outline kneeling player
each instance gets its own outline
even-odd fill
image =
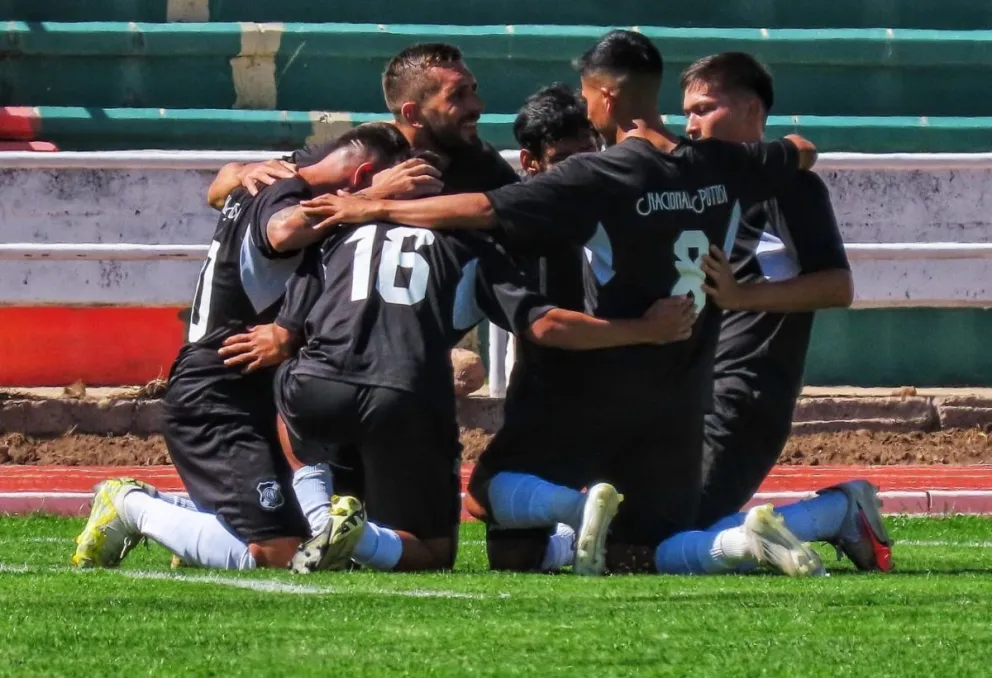
[[[390,224],[371,223],[336,233],[322,245],[322,262],[312,261],[310,275],[288,289],[287,308],[296,300],[309,311],[304,328],[305,344],[297,357],[281,367],[276,380],[277,404],[292,454],[304,463],[331,462],[333,466],[360,467],[365,481],[361,497],[335,497],[328,527],[306,544],[293,560],[292,570],[341,569],[351,561],[383,570],[447,569],[454,565],[460,512],[460,451],[449,349],[485,316],[509,330],[542,345],[575,350],[676,341],[689,336],[696,317],[690,301],[683,297],[657,301],[641,318],[605,320],[558,308],[525,288],[525,277],[491,241],[472,234],[450,234]],[[337,452],[328,460],[327,448]]]
[[[299,208],[299,203],[319,192],[367,187],[373,174],[409,154],[408,143],[393,126],[378,123],[361,126],[308,153],[297,177],[278,182],[252,197],[242,188],[231,194],[221,214],[195,293],[188,339],[172,367],[165,402],[165,438],[173,461],[199,513],[167,501],[148,485],[128,479],[107,480],[97,487],[89,522],[78,538],[73,562],[79,566],[115,566],[142,537],[152,538],[191,564],[221,568],[285,567],[299,544],[312,533],[294,492],[289,491],[292,477],[278,444],[271,369],[245,374],[226,365],[218,350],[229,337],[245,332],[249,326],[272,322],[280,306],[286,284],[302,260],[302,249],[320,236]],[[327,489],[322,485],[318,504],[326,506]]]

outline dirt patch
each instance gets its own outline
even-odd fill
[[[975,429],[923,432],[894,433],[861,431],[849,431],[795,436],[790,439],[779,461],[783,464],[802,465],[826,465],[847,464],[870,465],[992,463],[992,436],[989,429]]]
[[[170,463],[164,441],[161,436],[140,437],[134,436],[105,436],[74,434],[52,439],[35,439],[15,433],[0,436],[0,464],[81,466],[85,465],[130,466],[158,465]]]
[[[847,464],[870,465],[951,464],[992,463],[992,431],[985,429],[899,433],[852,431],[792,436],[780,460],[781,464],[810,466]],[[106,436],[75,434],[50,439],[31,438],[15,433],[0,435],[0,464],[43,465],[104,465],[108,466],[169,464],[169,459],[162,436]],[[482,429],[463,429],[461,437],[464,448],[463,459],[470,462],[476,460],[492,437]]]

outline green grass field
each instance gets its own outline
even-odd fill
[[[67,565],[81,520],[0,517],[0,676],[225,676],[554,675],[591,676],[667,675],[690,676],[989,675],[992,670],[992,519],[891,519],[897,574],[859,575],[824,551],[833,576],[815,580],[792,580],[770,575],[703,577],[627,576],[591,580],[567,576],[487,574],[480,526],[466,525],[457,572],[443,575],[393,575],[364,572],[293,576],[286,572],[217,573],[198,570],[171,573],[168,552],[157,546],[137,548],[117,571],[71,571]]]

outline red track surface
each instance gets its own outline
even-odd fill
[[[882,489],[883,510],[890,513],[933,514],[958,513],[979,514],[992,513],[992,465],[970,466],[901,466],[879,467],[839,466],[807,467],[777,467],[762,486],[754,502],[788,503],[821,488],[853,478],[867,478]],[[172,466],[126,467],[0,466],[0,513],[21,513],[36,511],[66,515],[84,515],[88,510],[89,495],[94,484],[110,476],[130,476],[150,483],[164,491],[184,491],[181,483]],[[463,468],[463,482],[467,480],[471,467]]]

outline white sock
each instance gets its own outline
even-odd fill
[[[569,525],[558,523],[554,534],[549,537],[544,558],[540,567],[541,571],[550,572],[557,571],[573,562],[575,551],[575,532]]]
[[[329,519],[330,498],[333,493],[332,475],[328,464],[320,464],[311,466],[304,466],[294,472],[292,485],[300,505],[308,521],[312,534],[319,532],[324,528]]]
[[[748,547],[747,535],[743,527],[735,527],[721,531],[717,534],[710,552],[714,560],[721,560],[734,565],[744,562],[753,561],[753,557]]]
[[[370,566],[377,570],[388,571],[394,569],[402,554],[402,542],[398,534],[393,530],[378,526],[371,522],[366,522],[362,536],[356,548],[352,558],[358,564]]]
[[[226,528],[216,516],[180,507],[168,501],[153,497],[141,491],[131,491],[123,499],[123,517],[134,526],[140,533],[162,545],[187,562],[209,568],[242,570],[255,568],[256,564],[246,544]]]

